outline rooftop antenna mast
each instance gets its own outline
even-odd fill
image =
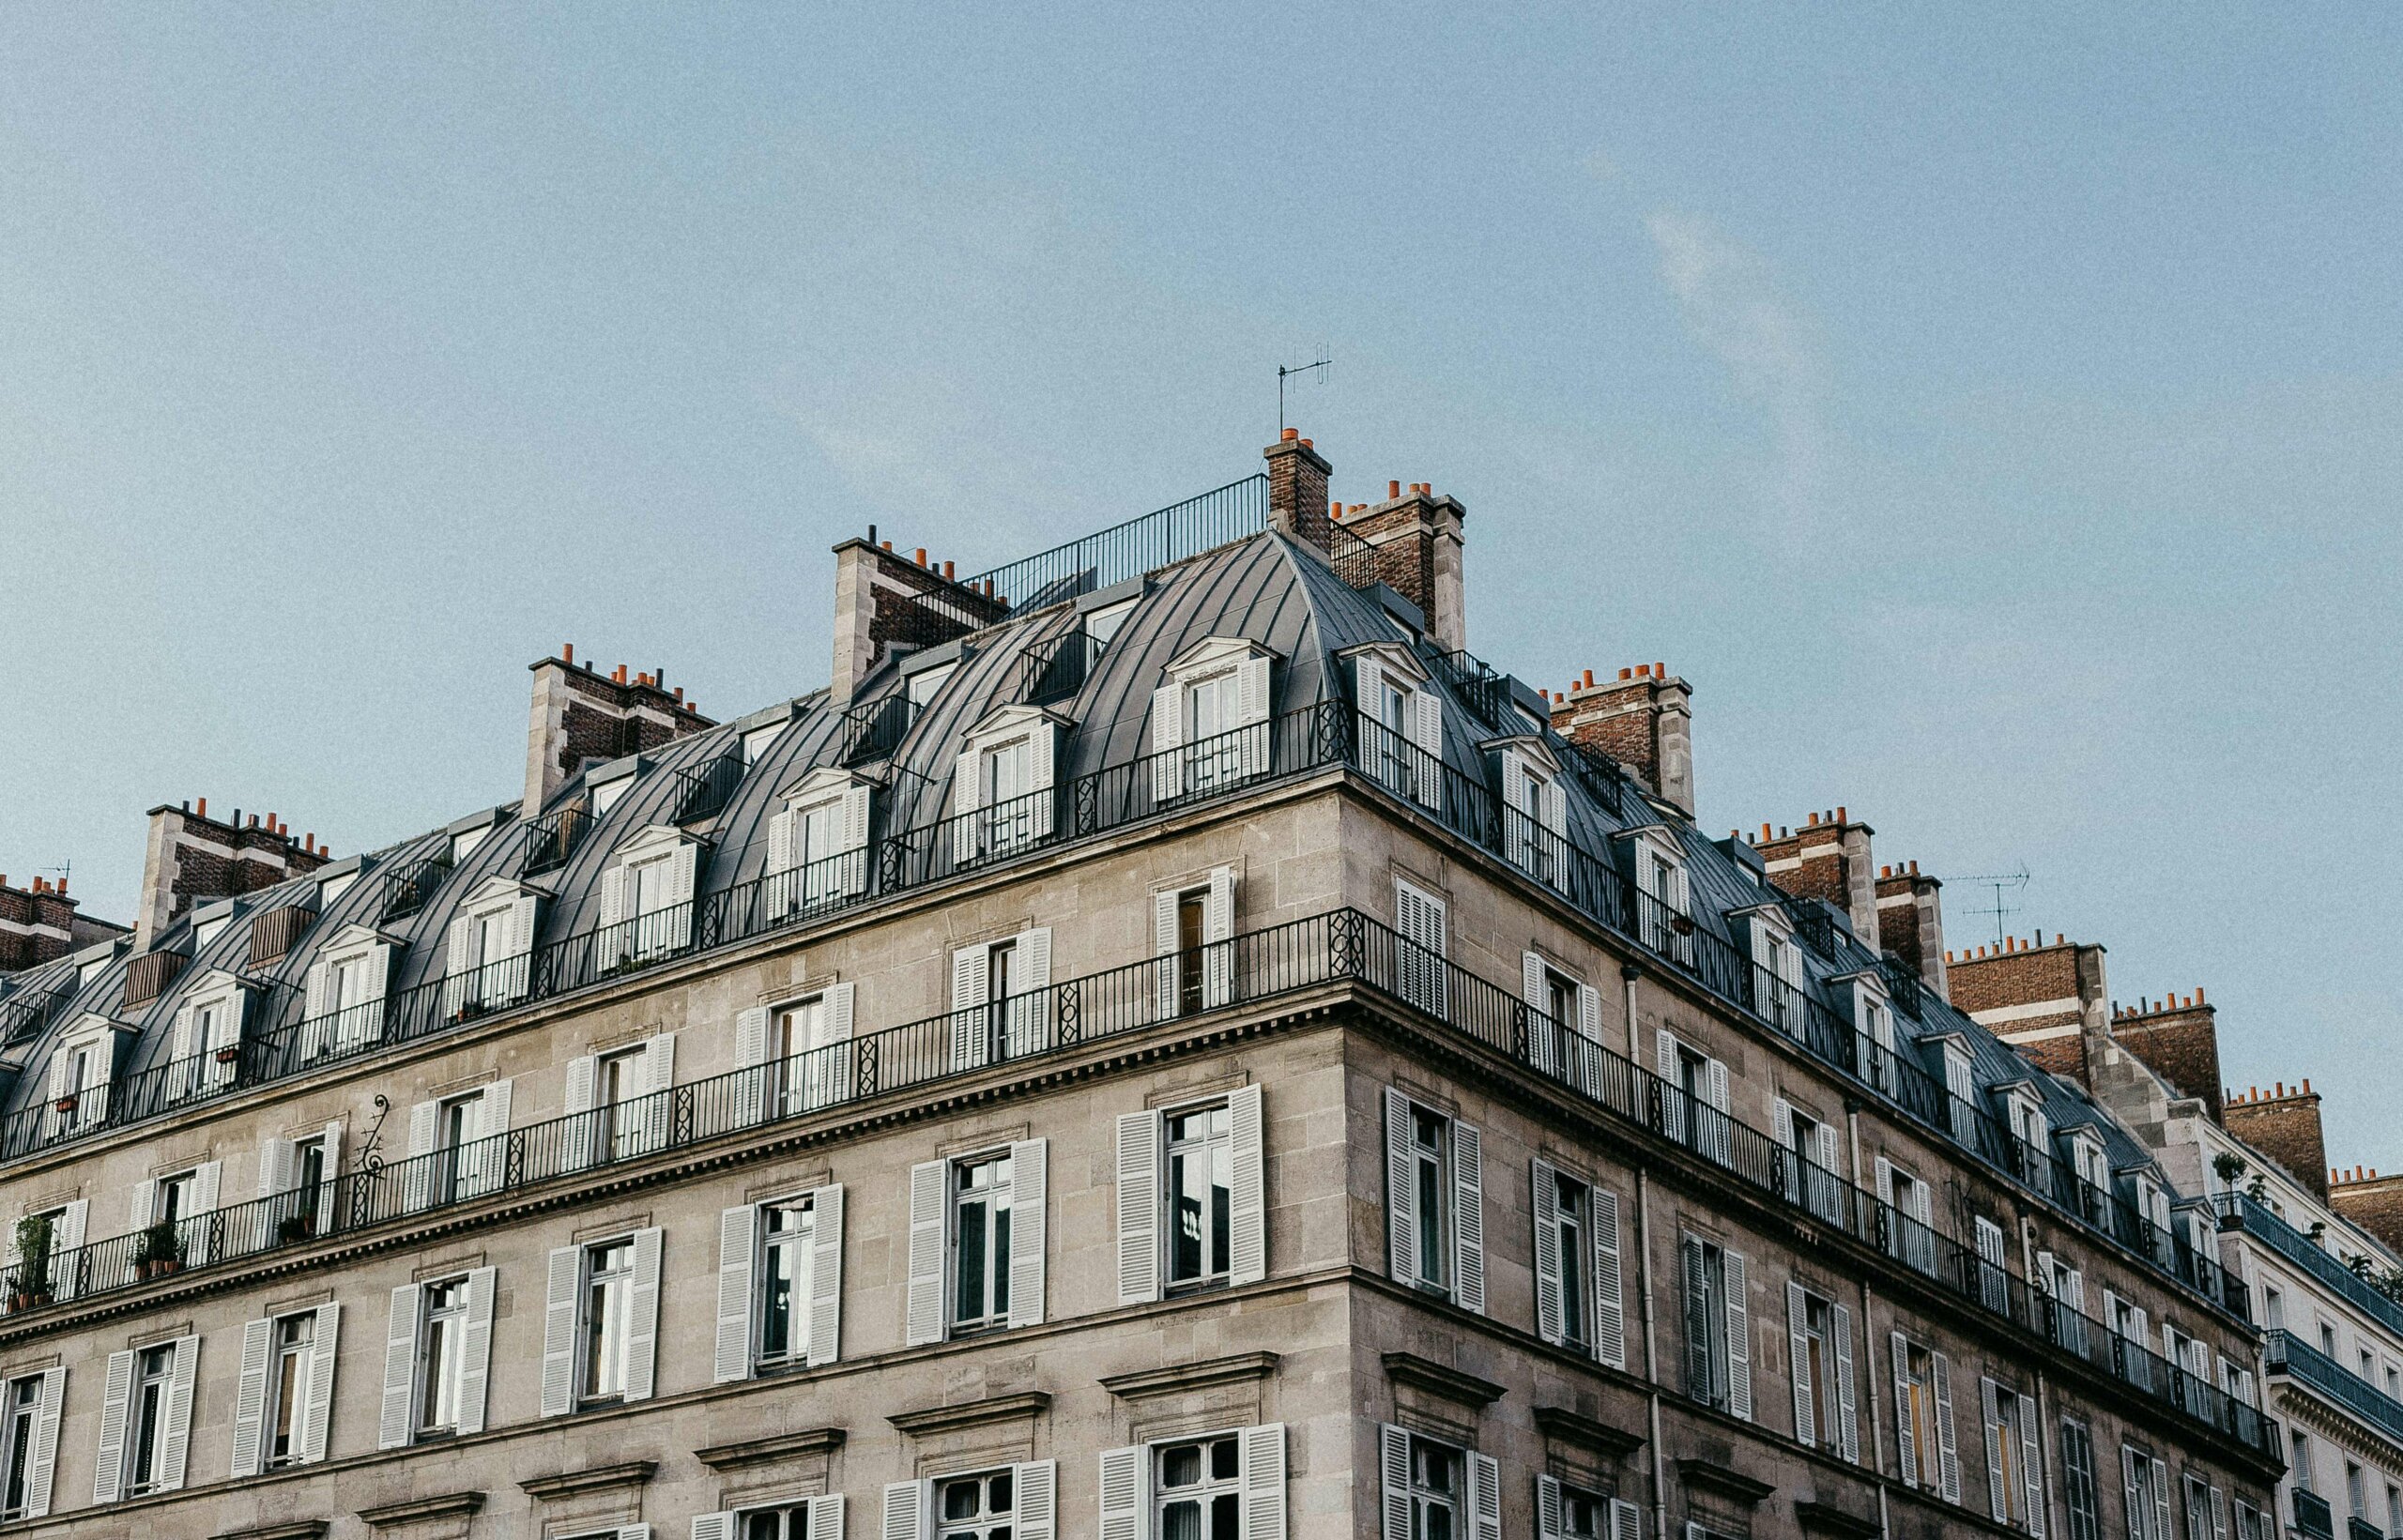
[[[1308,374],[1314,371],[1328,369],[1331,365],[1331,358],[1323,356],[1315,361],[1300,366],[1279,365],[1277,371],[1278,389],[1278,435],[1280,440],[1286,426],[1285,416],[1285,390],[1288,378]],[[1315,350],[1324,355],[1328,350],[1323,347]]]
[[[2032,876],[2024,865],[2013,873],[1981,875],[1958,879],[1992,887],[1994,894],[1992,906],[1969,911],[1982,915],[1992,914],[1996,923],[1996,944],[1999,949],[2006,939],[2005,918],[2023,911],[2023,906],[2006,903],[2006,894],[2020,897]]]

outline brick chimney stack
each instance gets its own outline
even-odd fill
[[[1877,875],[1872,861],[1872,827],[1850,819],[1846,807],[1810,815],[1804,826],[1771,836],[1766,824],[1755,846],[1770,882],[1797,897],[1821,899],[1845,912],[1857,936],[1872,947],[1881,946]]]
[[[1454,496],[1432,495],[1431,483],[1412,483],[1406,492],[1400,481],[1391,481],[1386,502],[1356,506],[1339,515],[1341,527],[1372,547],[1370,573],[1416,604],[1426,618],[1429,635],[1446,650],[1466,648],[1463,572],[1465,509]]]
[[[2307,1078],[2291,1090],[2279,1081],[2270,1093],[2250,1087],[2243,1094],[2226,1098],[2221,1121],[2227,1131],[2276,1163],[2324,1204],[2332,1201],[2319,1098]]]
[[[1263,450],[1269,482],[1269,519],[1272,526],[1324,555],[1329,544],[1328,492],[1331,465],[1296,429],[1284,429],[1279,440]]]
[[[891,656],[941,644],[1006,618],[1011,599],[1028,596],[995,593],[990,579],[980,584],[955,578],[952,562],[929,560],[924,547],[909,557],[894,551],[890,541],[879,544],[872,524],[865,539],[852,538],[834,546],[836,567],[831,686],[831,700],[837,709],[849,705],[862,682]]]
[[[1591,670],[1551,709],[1552,725],[1567,739],[1599,749],[1636,776],[1652,793],[1692,816],[1694,801],[1691,732],[1691,691],[1685,679],[1666,675],[1665,665],[1657,663],[1620,669],[1616,679],[1596,683]]]
[[[535,817],[563,784],[589,760],[608,760],[645,751],[714,725],[679,688],[671,693],[664,684],[664,672],[630,674],[622,663],[606,676],[595,672],[590,663],[575,664],[574,644],[566,644],[560,655],[529,664],[533,681],[522,815]]]
[[[30,968],[99,942],[125,935],[128,927],[79,915],[77,901],[68,895],[65,877],[54,884],[38,876],[23,889],[10,887],[5,875],[0,873],[0,974]]]
[[[2054,943],[2013,938],[1998,945],[1956,951],[1946,955],[1949,997],[1953,1005],[1988,1029],[2041,1068],[2094,1088],[2097,1063],[2108,1043],[2108,994],[2103,946],[2070,943],[2057,934]]]
[[[1906,865],[1881,867],[1875,887],[1877,917],[1876,945],[1916,971],[1925,985],[1942,995],[1948,990],[1939,879],[1921,874],[1915,860]]]
[[[2340,1216],[2357,1225],[2395,1250],[2403,1251],[2403,1175],[2381,1175],[2374,1168],[2357,1167],[2334,1173],[2328,1203]]]
[[[2199,986],[2182,999],[2173,994],[2165,1001],[2140,999],[2136,1006],[2115,1009],[2111,1022],[2111,1036],[2184,1096],[2203,1100],[2213,1121],[2224,1121],[2225,1101],[2216,1043],[2215,1012]]]
[[[136,949],[148,951],[160,931],[199,903],[255,892],[316,869],[331,858],[310,832],[298,841],[291,839],[289,826],[271,814],[251,816],[246,822],[237,808],[228,822],[208,817],[206,798],[176,807],[161,805],[150,810],[142,893],[134,928]]]

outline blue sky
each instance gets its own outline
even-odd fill
[[[2030,869],[2015,927],[2103,940],[2120,998],[2204,986],[2220,1005],[2228,1080],[2313,1079],[2327,1094],[2333,1160],[2401,1165],[2403,989],[2390,956],[2403,914],[2383,867],[2396,821],[2403,463],[2403,14],[2379,8],[1835,10],[949,8],[11,8],[0,23],[0,581],[13,645],[0,764],[0,866],[14,881],[66,861],[94,912],[130,910],[146,807],[189,797],[278,814],[348,853],[516,794],[529,662],[572,639],[588,658],[653,667],[725,715],[823,683],[834,541],[865,526],[976,570],[1248,473],[1275,428],[1274,366],[1332,352],[1334,372],[1293,401],[1353,501],[1417,480],[1467,502],[1471,647],[1538,684],[1659,658],[1694,683],[1701,816],[1716,831],[1844,803],[1877,827],[1879,854],[1945,876]],[[1947,889],[1955,942],[1993,937],[1959,882]]]

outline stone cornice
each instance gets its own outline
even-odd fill
[[[722,1471],[737,1470],[832,1452],[844,1446],[848,1435],[844,1428],[827,1427],[695,1450],[695,1456],[711,1469]]]
[[[454,1517],[471,1517],[484,1506],[487,1495],[481,1491],[463,1491],[360,1510],[357,1516],[372,1529],[378,1531],[410,1524]]]
[[[638,1460],[578,1471],[522,1479],[517,1485],[529,1495],[543,1501],[555,1501],[588,1492],[647,1484],[659,1467],[655,1460]]]
[[[1459,1405],[1478,1410],[1503,1395],[1506,1387],[1411,1353],[1391,1351],[1381,1356],[1387,1377],[1397,1383],[1410,1385]]]
[[[1272,1351],[1259,1351],[1101,1378],[1097,1382],[1121,1399],[1135,1400],[1202,1390],[1234,1382],[1265,1379],[1274,1374],[1281,1356]]]
[[[1688,1457],[1675,1461],[1683,1486],[1716,1491],[1748,1504],[1756,1504],[1775,1493],[1775,1486],[1737,1472],[1719,1461]]]
[[[329,1527],[328,1521],[319,1519],[275,1523],[236,1531],[221,1532],[212,1540],[324,1540]]]
[[[1047,1392],[1028,1392],[975,1401],[891,1414],[887,1420],[898,1430],[917,1439],[1004,1422],[1038,1416],[1048,1410],[1052,1398]]]
[[[1554,1406],[1542,1406],[1536,1409],[1532,1416],[1539,1431],[1549,1437],[1596,1449],[1613,1460],[1624,1458],[1642,1447],[1646,1441],[1642,1435],[1630,1433],[1570,1410]]]

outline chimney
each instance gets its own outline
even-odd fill
[[[5,875],[0,875],[0,974],[34,968],[88,946],[126,935],[127,927],[78,914],[76,901],[68,895],[64,880],[54,885],[38,877],[23,889],[9,888]]]
[[[2140,1000],[2136,1006],[2115,1011],[2110,1029],[2112,1037],[2184,1097],[2203,1100],[2213,1121],[2225,1122],[2224,1093],[2216,1043],[2215,1012],[2199,988],[2181,999],[2174,993],[2164,1001]]]
[[[1950,1001],[2041,1068],[2094,1089],[2096,1061],[2108,1039],[2108,994],[2103,946],[2068,943],[2059,936],[2053,945],[2014,940],[1997,947],[1952,953],[1947,961]]]
[[[2305,1078],[2299,1089],[2289,1090],[2280,1081],[2270,1094],[2250,1089],[2245,1096],[2226,1101],[2222,1121],[2227,1131],[2273,1161],[2324,1204],[2332,1201],[2320,1112],[2320,1099]]]
[[[1279,440],[1263,450],[1269,481],[1269,524],[1308,548],[1325,554],[1329,544],[1328,488],[1331,466],[1295,429],[1284,429]]]
[[[2357,1225],[2392,1248],[2403,1252],[2403,1175],[2380,1176],[2374,1167],[2365,1171],[2358,1167],[2332,1184],[2328,1202],[2338,1215]]]
[[[656,673],[639,673],[630,679],[623,664],[605,677],[595,672],[590,662],[576,665],[572,643],[559,655],[528,665],[533,676],[522,816],[530,818],[543,812],[558,790],[589,761],[605,761],[650,750],[716,724],[682,698],[681,687],[670,693]]]
[[[330,858],[323,848],[310,848],[314,840],[295,841],[275,816],[253,816],[246,825],[238,809],[228,822],[207,817],[206,798],[197,808],[160,806],[150,810],[142,893],[134,929],[136,951],[150,951],[158,933],[198,903],[249,893],[314,871]]]
[[[1011,595],[993,593],[991,583],[951,578],[954,563],[926,561],[922,548],[916,560],[891,551],[889,541],[878,544],[873,525],[866,539],[851,539],[837,544],[831,699],[837,709],[849,704],[860,685],[891,657],[943,643],[1007,618]]]
[[[1916,972],[1925,985],[1942,996],[1947,988],[1939,879],[1920,873],[1916,861],[1906,866],[1881,867],[1875,887],[1877,919],[1875,944]]]
[[[1388,500],[1345,517],[1341,527],[1372,548],[1367,574],[1346,577],[1357,587],[1369,581],[1382,581],[1418,606],[1437,645],[1448,650],[1465,649],[1463,568],[1464,506],[1449,496],[1436,496],[1425,483],[1414,483],[1406,494],[1398,482],[1388,482],[1393,495]]]
[[[1569,740],[1600,750],[1636,776],[1651,792],[1691,816],[1694,805],[1691,740],[1690,688],[1682,679],[1666,676],[1664,663],[1649,663],[1618,670],[1618,679],[1596,683],[1590,670],[1552,710],[1552,725]]]
[[[1876,873],[1871,858],[1872,826],[1849,820],[1848,809],[1841,808],[1826,814],[1813,813],[1801,828],[1755,844],[1768,877],[1780,889],[1799,898],[1818,898],[1845,912],[1857,937],[1874,947],[1881,946]]]

